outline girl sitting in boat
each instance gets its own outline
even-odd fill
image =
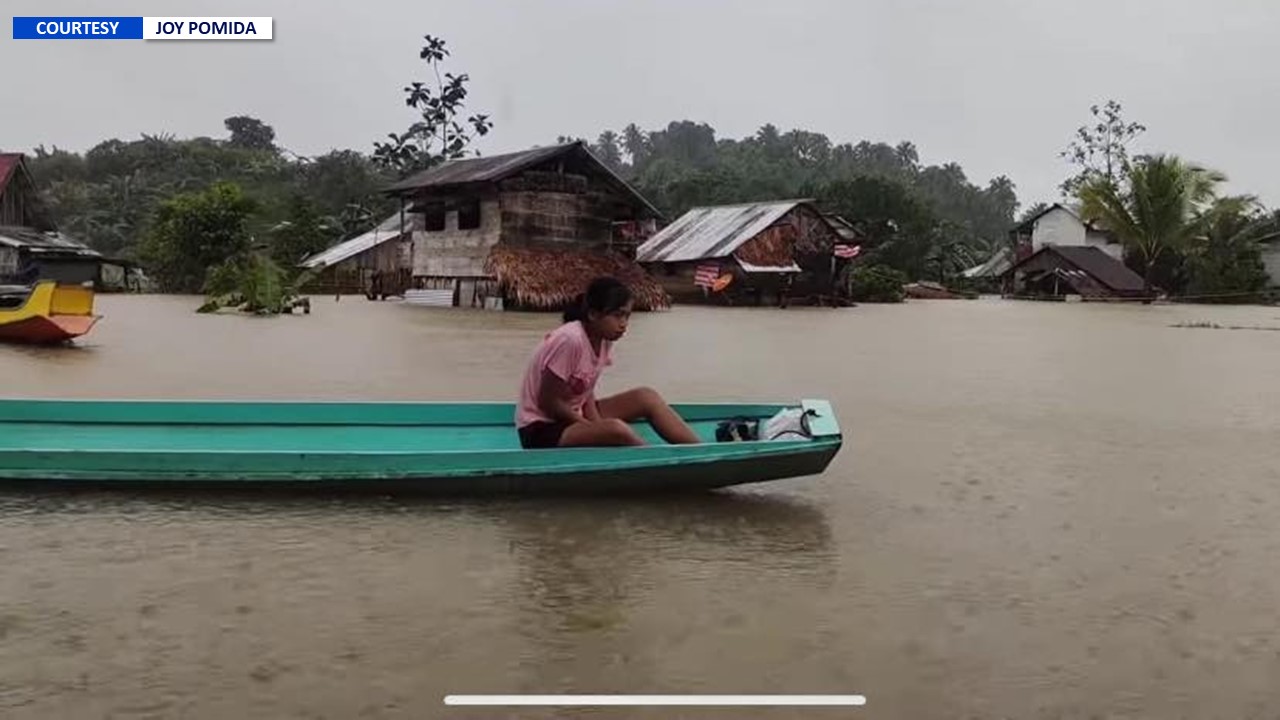
[[[526,449],[585,446],[638,446],[646,443],[628,423],[644,419],[669,443],[696,444],[701,440],[656,391],[649,388],[636,388],[605,398],[595,398],[595,385],[604,368],[611,364],[612,345],[625,334],[633,306],[632,292],[625,284],[610,276],[595,279],[564,313],[564,324],[544,337],[527,366],[517,407],[516,423],[522,446]]]

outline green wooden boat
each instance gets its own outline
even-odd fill
[[[513,424],[513,405],[502,403],[152,401],[0,399],[0,483],[23,485],[210,487],[364,490],[383,493],[414,492],[459,494],[600,492],[704,489],[821,474],[842,446],[841,429],[828,401],[806,400],[789,404],[682,404],[674,407],[708,442],[698,445],[667,445],[644,423],[636,429],[654,445],[632,448],[521,449]],[[741,417],[763,420],[788,407],[810,410],[810,438],[716,442],[716,428],[722,420]]]

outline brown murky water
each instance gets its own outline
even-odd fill
[[[1273,718],[1280,691],[1280,332],[1171,328],[1177,321],[1280,327],[1280,309],[1047,305],[982,300],[834,310],[681,309],[637,317],[605,389],[645,383],[687,400],[830,396],[847,428],[848,444],[827,475],[694,499],[500,502],[320,498],[170,497],[7,492],[0,497],[0,712],[4,718],[249,718],[510,717]],[[271,319],[194,316],[189,297],[103,297],[105,320],[78,348],[52,351],[0,347],[0,389],[9,396],[511,399],[523,359],[554,317],[428,309],[317,297],[314,315]],[[442,706],[445,693],[862,693],[868,706],[844,709],[493,711]]]

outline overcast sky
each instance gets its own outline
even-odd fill
[[[975,184],[1005,173],[1015,182],[1023,205],[1052,199],[1068,168],[1058,156],[1095,101],[1121,100],[1129,117],[1149,126],[1140,149],[1175,152],[1228,173],[1230,192],[1252,192],[1274,207],[1280,204],[1276,127],[1280,127],[1280,64],[1275,59],[1280,3],[1273,0],[1078,0],[1072,3],[1031,0],[647,0],[622,3],[608,0],[418,0],[205,2],[6,0],[9,15],[271,15],[275,23],[273,42],[16,41],[8,28],[0,41],[0,67],[5,68],[5,102],[0,117],[0,149],[26,151],[41,143],[82,151],[107,138],[136,139],[140,133],[226,136],[221,120],[234,114],[252,114],[275,127],[279,144],[305,155],[342,147],[370,151],[372,142],[412,122],[401,87],[422,75],[417,55],[423,33],[444,37],[453,53],[448,69],[471,75],[469,109],[492,114],[496,128],[478,147],[487,154],[550,143],[560,134],[589,137],[634,122],[649,130],[683,118],[710,123],[721,137],[742,137],[766,123],[821,132],[838,142],[911,140],[926,163],[959,162]]]

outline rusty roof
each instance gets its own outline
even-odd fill
[[[792,199],[788,200],[693,208],[654,235],[637,248],[637,260],[641,262],[676,262],[727,257],[749,240],[776,222],[797,206],[812,203],[812,199]]]
[[[22,167],[23,163],[23,155],[16,153],[0,153],[0,193],[4,192],[10,180],[15,174],[18,168]]]

